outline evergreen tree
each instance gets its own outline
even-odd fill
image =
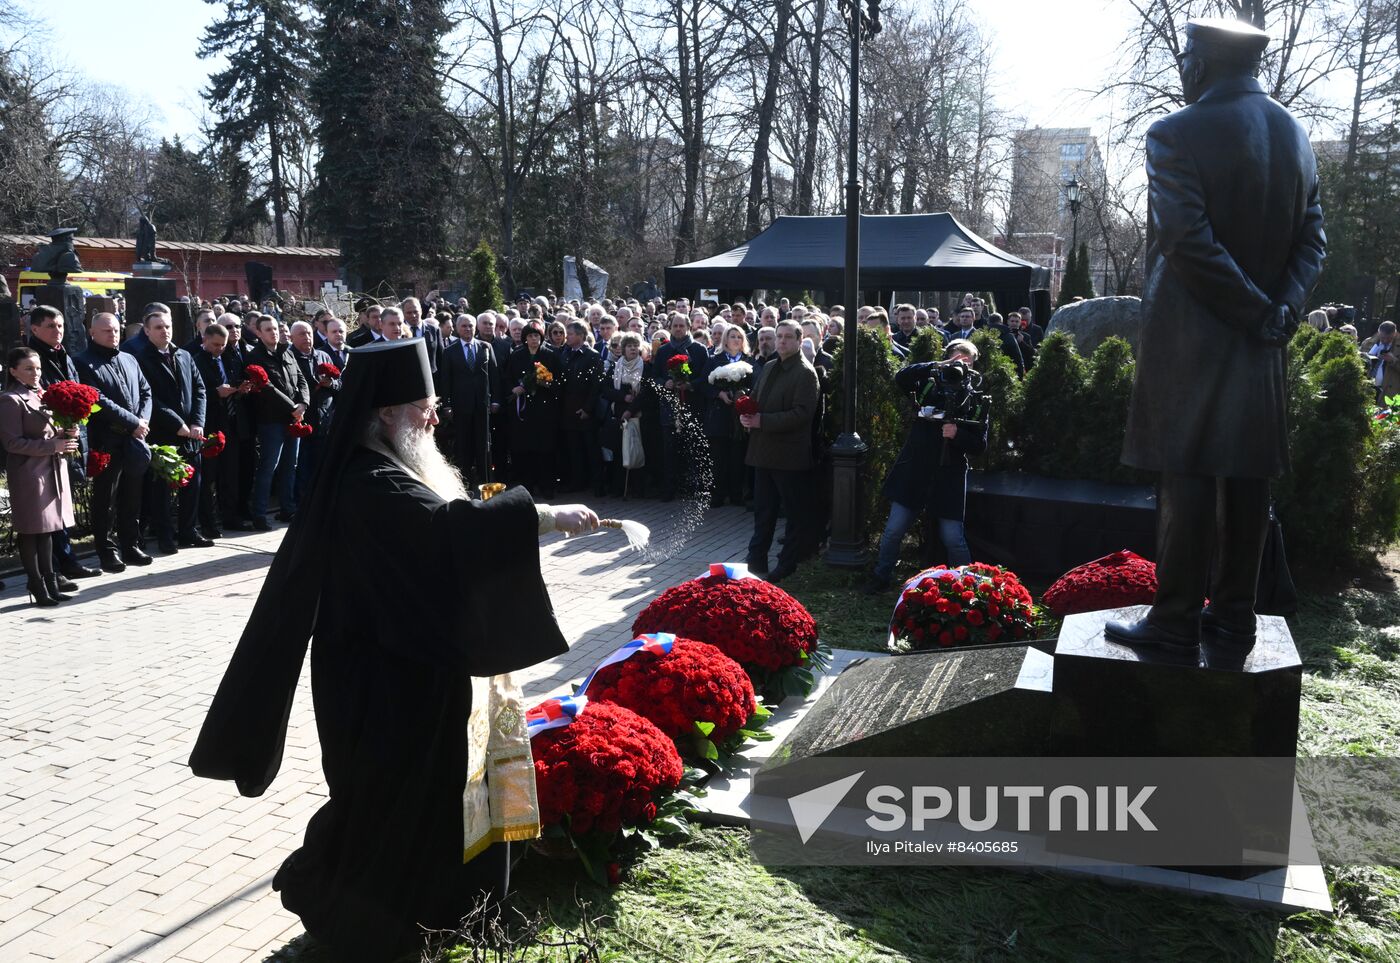
[[[402,281],[411,270],[432,268],[445,251],[447,186],[451,179],[449,122],[437,67],[442,39],[449,27],[442,0],[314,0],[320,17],[315,40],[321,54],[310,89],[320,154],[312,199],[313,219],[339,242],[344,263],[363,291]]]
[[[469,292],[469,302],[473,313],[479,314],[485,310],[504,311],[504,304],[497,271],[495,254],[483,239],[470,255],[472,268]]]
[[[1060,295],[1057,307],[1061,307],[1073,301],[1076,295],[1078,254],[1075,248],[1071,247],[1064,268],[1061,280]]]
[[[169,240],[205,241],[218,237],[224,228],[228,203],[224,193],[228,185],[221,180],[219,171],[198,152],[187,148],[177,134],[172,141],[162,139],[152,158],[144,208],[158,226],[163,237]]]
[[[267,183],[265,198],[272,206],[276,244],[286,245],[285,221],[289,205],[287,167],[309,135],[304,71],[310,56],[309,31],[303,11],[294,0],[205,0],[212,4],[223,3],[224,17],[205,29],[198,53],[200,57],[226,56],[229,66],[211,77],[203,96],[219,119],[213,131],[215,142],[256,164]]]
[[[1078,272],[1077,281],[1077,294],[1087,300],[1096,297],[1092,276],[1092,266],[1086,242],[1081,242],[1079,249],[1076,266]]]

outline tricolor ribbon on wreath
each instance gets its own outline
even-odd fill
[[[742,563],[711,563],[707,572],[695,578],[704,578],[710,576],[717,576],[735,580],[742,579],[755,579],[759,577],[751,573],[747,565]]]
[[[541,732],[568,725],[588,705],[587,690],[596,674],[605,667],[625,661],[641,651],[661,655],[670,654],[676,636],[668,633],[652,633],[640,636],[620,647],[603,660],[585,679],[573,696],[551,698],[528,710],[526,717],[528,732],[531,738]]]

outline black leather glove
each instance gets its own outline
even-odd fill
[[[1287,345],[1299,324],[1292,308],[1285,304],[1274,304],[1264,311],[1256,323],[1253,334],[1258,340],[1271,347],[1282,347]]]

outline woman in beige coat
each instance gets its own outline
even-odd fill
[[[12,519],[31,599],[39,606],[53,606],[72,597],[61,593],[72,583],[63,584],[54,572],[51,532],[75,525],[67,472],[62,460],[78,450],[77,429],[57,430],[41,401],[41,363],[34,349],[14,348],[6,358],[5,390],[0,393],[0,443],[5,450]]]

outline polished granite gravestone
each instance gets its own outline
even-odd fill
[[[1283,619],[1261,616],[1257,646],[1247,650],[1207,643],[1198,668],[1156,664],[1102,638],[1102,627],[1109,619],[1136,619],[1142,608],[1084,614],[1067,619],[1053,657],[1022,645],[939,651],[854,663],[833,681],[762,764],[765,773],[814,758],[866,757],[1015,756],[1127,757],[1241,757],[1275,758],[1261,770],[1270,784],[1250,786],[1247,810],[1226,791],[1203,789],[1191,809],[1223,811],[1242,837],[1240,867],[1206,866],[1171,868],[1126,865],[1103,858],[1110,853],[1046,851],[1040,864],[1099,877],[1220,895],[1244,902],[1287,910],[1332,908],[1304,810],[1289,775],[1296,743],[1302,665]]]
[[[1045,740],[1050,716],[1050,656],[1023,643],[957,650],[921,652],[853,663],[836,679],[776,753],[774,765],[816,756],[968,756],[1029,755],[1049,751]]]

